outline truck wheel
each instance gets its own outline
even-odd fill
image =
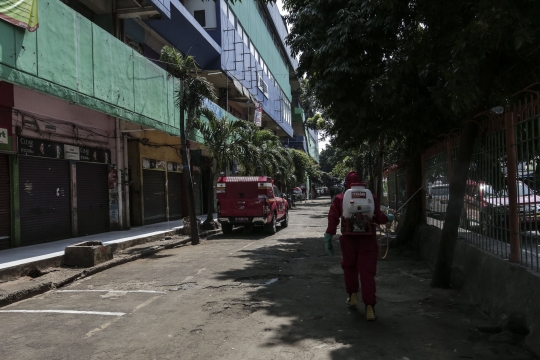
[[[274,213],[272,217],[272,219],[270,223],[265,225],[265,231],[269,234],[274,234],[277,232],[276,221],[276,214]]]
[[[284,220],[282,220],[281,225],[282,228],[284,228],[288,227],[289,218],[289,214],[287,209],[286,212]]]
[[[228,234],[232,233],[233,226],[230,224],[222,224],[222,230],[223,234]]]

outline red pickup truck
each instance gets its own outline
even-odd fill
[[[282,194],[273,183],[273,181],[270,177],[262,176],[249,176],[247,177],[236,176],[232,177],[222,177],[218,178],[216,191],[217,199],[218,222],[222,225],[223,234],[227,234],[231,232],[234,225],[252,226],[257,225],[263,225],[267,233],[274,234],[277,230],[276,226],[279,222],[283,228],[288,227],[289,215],[289,204]]]

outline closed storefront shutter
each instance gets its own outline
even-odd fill
[[[68,238],[71,236],[71,199],[69,165],[69,161],[55,160],[25,156],[20,156],[20,175],[19,175],[21,238],[21,245],[30,245]]]
[[[76,166],[77,196],[77,214],[78,234],[79,236],[95,234],[110,231],[109,210],[108,171],[108,165],[78,162]]]
[[[182,203],[181,205],[182,197],[182,181],[183,173],[168,172],[168,185],[169,207],[169,219],[172,220],[180,219],[182,216]]]
[[[166,221],[166,203],[165,180],[165,171],[149,170],[143,170],[143,182],[144,204],[144,220],[145,224],[149,224],[159,222]]]
[[[10,203],[10,178],[8,156],[0,153],[0,250],[5,249],[10,247],[11,220]]]

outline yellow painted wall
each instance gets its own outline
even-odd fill
[[[178,163],[182,163],[179,148],[180,150],[180,137],[172,136],[160,131],[146,131],[141,136],[149,139],[149,140],[147,145],[139,144],[140,148],[140,156],[144,158],[174,162]],[[179,150],[175,150],[174,148],[162,145],[174,145]],[[160,147],[153,146],[150,144],[161,145]]]

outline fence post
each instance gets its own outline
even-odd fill
[[[453,158],[452,149],[453,151],[452,145],[452,141],[446,141],[447,161],[447,182],[449,185],[453,176]]]
[[[398,204],[399,199],[399,195],[398,194],[399,190],[398,183],[398,169],[397,168],[394,172],[394,174],[395,184],[394,182],[395,188],[395,201],[396,211],[399,207],[399,202]]]
[[[422,207],[422,211],[421,215],[424,222],[427,222],[426,211],[426,198],[427,200],[426,193],[426,184],[425,163],[425,156],[424,151],[421,155],[421,168],[422,188],[421,193]]]
[[[509,216],[510,238],[510,253],[509,258],[510,262],[519,263],[521,259],[521,255],[519,238],[518,209],[517,195],[516,174],[517,169],[516,164],[515,138],[514,133],[514,112],[505,112],[506,153],[507,159],[507,175],[509,202]]]

